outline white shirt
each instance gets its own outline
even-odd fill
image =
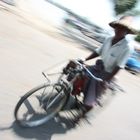
[[[121,68],[124,68],[127,61],[131,53],[132,51],[133,53],[133,46],[129,44],[129,43],[125,38],[121,40],[112,46],[111,47],[112,41],[112,37],[108,38],[107,38],[103,44],[102,47],[96,49],[96,51],[101,57],[104,63],[105,69],[108,72],[112,72],[115,67],[118,66]]]

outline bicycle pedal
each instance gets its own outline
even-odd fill
[[[100,105],[98,106],[103,107],[103,104],[99,101],[97,101],[97,105]]]

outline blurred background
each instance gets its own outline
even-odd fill
[[[129,58],[124,71],[120,72],[118,75],[118,82],[127,94],[118,94],[113,101],[108,101],[106,108],[95,110],[93,117],[90,121],[95,125],[78,128],[80,127],[73,128],[70,126],[66,128],[61,122],[57,124],[51,121],[48,125],[44,125],[34,129],[22,129],[15,124],[13,114],[15,106],[21,96],[30,89],[44,81],[40,74],[44,69],[50,72],[59,70],[66,64],[67,60],[77,58],[85,58],[96,48],[101,46],[105,38],[113,34],[113,29],[107,24],[110,22],[119,18],[124,15],[134,15],[134,20],[133,27],[140,31],[140,0],[70,0],[0,0],[0,66],[1,64],[0,73],[0,86],[1,84],[0,93],[0,110],[1,108],[0,117],[0,139],[5,140],[33,139],[40,140],[59,140],[76,138],[81,140],[94,138],[96,140],[101,140],[105,139],[110,140],[139,140],[140,136],[140,120],[139,122],[140,114],[139,107],[140,105],[139,100],[140,96],[139,94],[140,88],[139,84],[140,80],[139,76],[140,72],[140,34],[136,35],[127,35],[127,38],[135,48],[135,50],[131,57]]]
[[[104,40],[108,35],[113,34],[112,30],[109,26],[108,23],[118,18],[123,15],[127,15],[127,14],[135,16],[134,20],[133,27],[139,30],[140,20],[140,1],[138,0],[123,0],[125,1],[117,0],[104,0],[100,1],[82,0],[84,1],[76,0],[78,1],[70,0],[16,0],[1,0],[4,2],[10,5],[12,5],[21,10],[24,14],[25,15],[29,15],[25,17],[32,21],[37,21],[33,23],[41,22],[37,24],[44,30],[47,29],[47,26],[52,26],[56,29],[62,32],[70,38],[74,39],[74,40],[82,42],[82,43],[86,48],[90,49],[94,49],[102,44]],[[134,45],[137,50],[137,52],[133,54],[135,55],[138,51],[139,49],[140,35],[134,36],[128,35],[127,37]],[[140,63],[135,64],[138,66],[139,64]]]
[[[134,27],[139,30],[140,18],[139,20],[140,10],[139,12],[140,6],[140,1],[138,0],[124,0],[123,2],[120,0],[108,0],[96,1],[92,2],[91,0],[83,0],[82,2],[79,0],[76,1],[72,0],[66,0],[68,1],[62,0],[1,0],[4,2],[10,5],[12,5],[23,11],[25,15],[26,14],[32,16],[32,18],[35,18],[39,20],[44,23],[45,27],[45,23],[55,27],[63,29],[68,28],[64,30],[76,30],[80,31],[83,35],[89,38],[94,39],[100,43],[102,43],[104,39],[108,34],[112,34],[112,30],[108,25],[109,22],[114,20],[118,18],[123,15],[130,14],[134,16],[135,16]],[[138,35],[135,40],[139,41],[139,35]],[[135,36],[131,37],[129,38],[135,38],[133,37]]]

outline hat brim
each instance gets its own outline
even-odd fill
[[[116,28],[117,26],[121,26],[127,29],[128,30],[128,34],[138,34],[138,31],[135,29],[126,24],[122,23],[118,21],[115,21],[108,24],[113,28]]]

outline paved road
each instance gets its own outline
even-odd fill
[[[47,140],[61,140],[65,139],[92,140],[90,139],[99,140],[133,140],[139,140],[140,136],[140,112],[139,108],[140,104],[139,100],[140,98],[140,88],[139,84],[140,82],[140,78],[123,71],[118,75],[119,79],[119,83],[123,85],[123,87],[126,91],[126,93],[119,93],[116,95],[111,97],[111,100],[107,99],[104,107],[95,109],[94,114],[90,120],[91,124],[83,123],[79,126],[73,127],[69,125],[67,128],[62,120],[55,124],[53,120],[46,124],[40,127],[33,129],[24,129],[19,127],[15,124],[13,114],[14,108],[21,95],[22,95],[28,90],[44,81],[44,79],[41,75],[42,70],[46,69],[50,70],[52,67],[55,72],[55,67],[59,68],[63,66],[67,59],[84,57],[88,55],[90,52],[73,43],[66,42],[62,40],[59,36],[55,35],[55,38],[49,36],[30,26],[27,21],[1,8],[0,11],[0,78],[0,111],[0,140],[19,140],[24,139]]]

